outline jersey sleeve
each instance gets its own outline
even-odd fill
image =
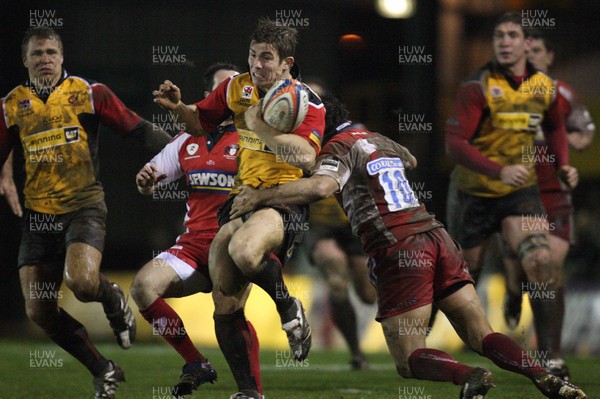
[[[352,163],[348,149],[341,142],[333,141],[329,141],[320,153],[316,161],[314,171],[314,175],[322,175],[331,177],[339,184],[339,192],[343,189],[351,174],[352,167]]]
[[[479,125],[486,111],[486,101],[480,83],[475,81],[471,81],[461,85],[456,97],[453,114],[446,122],[445,130],[446,152],[452,160],[462,165],[479,173],[494,177],[499,176],[501,170],[503,166],[500,164],[491,160],[485,156],[474,146],[470,142],[477,131]]]
[[[227,104],[227,92],[231,78],[227,78],[214,90],[204,99],[196,103],[195,104],[198,110],[199,120],[202,127],[206,132],[210,132],[232,115],[232,113]]]
[[[556,156],[556,167],[558,167],[569,164],[569,157],[567,135],[565,125],[565,116],[564,112],[566,99],[561,96],[557,96],[555,101],[551,104],[550,108],[546,111],[543,121],[542,129],[547,143],[549,152]]]
[[[293,133],[307,140],[315,150],[317,155],[321,149],[325,126],[325,106],[319,101],[314,101],[311,99],[306,117],[302,123]]]
[[[140,116],[128,108],[124,104],[106,85],[98,83],[93,83],[92,88],[93,105],[95,112],[100,117],[100,123],[110,128],[120,134],[126,135],[132,132],[142,120]]]
[[[187,133],[182,132],[177,136],[168,144],[155,156],[148,163],[156,165],[159,172],[168,175],[165,179],[160,182],[160,184],[166,184],[176,180],[184,175],[179,157],[179,151],[184,144],[191,136]]]

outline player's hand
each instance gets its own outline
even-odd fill
[[[517,187],[522,185],[527,182],[530,174],[530,168],[526,166],[522,165],[509,165],[503,167],[500,173],[500,177],[503,183],[512,186]]]
[[[245,122],[249,130],[255,131],[258,123],[262,122],[264,123],[262,116],[262,98],[257,104],[247,109],[244,115]]]
[[[571,189],[575,188],[578,184],[579,180],[578,172],[576,168],[572,166],[568,165],[564,165],[559,168],[558,172],[558,176],[562,182],[563,182]]]
[[[167,175],[159,172],[157,166],[153,164],[148,163],[140,170],[136,176],[136,183],[138,190],[141,194],[147,195],[151,194],[156,184],[157,183],[165,179]]]
[[[239,193],[235,196],[232,207],[230,213],[230,218],[233,219],[240,217],[245,214],[255,209],[259,204],[260,192],[265,190],[259,190],[255,189],[250,186],[242,186]]]
[[[165,80],[164,83],[160,84],[158,90],[153,91],[154,98],[154,102],[158,104],[162,107],[168,110],[173,110],[177,107],[181,100],[181,92],[179,88],[169,80]]]
[[[5,196],[6,200],[11,210],[16,216],[21,217],[23,216],[23,211],[19,200],[19,196],[13,179],[8,177],[4,177],[0,179],[0,195]]]

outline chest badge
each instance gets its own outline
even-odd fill
[[[194,155],[197,151],[199,149],[199,145],[195,143],[192,143],[187,145],[186,150],[187,151],[189,155]]]

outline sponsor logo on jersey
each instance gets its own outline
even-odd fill
[[[24,110],[31,109],[32,105],[31,104],[31,100],[30,98],[26,98],[24,99],[18,100],[18,109],[20,110]]]
[[[253,86],[245,85],[242,90],[242,98],[250,99],[252,96],[252,95],[254,88]]]
[[[192,143],[187,145],[186,150],[187,151],[189,155],[194,155],[197,151],[199,149],[199,145],[196,143]]]
[[[77,127],[68,127],[64,129],[65,135],[65,141],[68,143],[79,141],[79,128]]]
[[[503,95],[502,89],[498,86],[490,86],[490,92],[491,96],[495,98],[500,97],[504,96]]]
[[[322,161],[319,167],[319,170],[325,170],[338,171],[340,161],[332,158],[327,158]]]
[[[38,152],[50,148],[72,143],[79,141],[79,128],[75,126],[73,127],[69,127],[49,130],[32,135],[22,137],[22,142],[27,151],[32,152]]]
[[[367,168],[369,175],[373,175],[377,174],[380,170],[385,169],[395,168],[404,169],[404,165],[401,159],[397,158],[380,158],[371,161],[367,163]]]
[[[497,112],[492,118],[492,125],[497,128],[508,130],[537,132],[538,129],[542,120],[542,115],[522,112]]]
[[[188,183],[192,191],[196,191],[229,193],[229,192],[234,185],[234,181],[235,173],[227,173],[211,170],[197,170],[188,172]]]

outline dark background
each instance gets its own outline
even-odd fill
[[[550,10],[561,28],[553,32],[563,59],[584,59],[600,52],[599,29],[596,22],[600,5],[594,1],[482,1],[456,8],[448,7],[448,1],[418,0],[416,14],[408,20],[384,19],[377,15],[371,0],[293,1],[230,1],[108,1],[15,2],[3,6],[3,23],[1,27],[0,92],[2,96],[27,78],[21,59],[20,43],[24,32],[29,28],[31,10],[54,10],[56,18],[62,18],[62,26],[58,29],[64,44],[64,66],[71,74],[83,76],[106,84],[132,109],[150,121],[165,114],[152,100],[151,91],[165,79],[170,79],[182,89],[184,102],[191,103],[202,98],[201,77],[206,67],[217,61],[230,61],[245,68],[250,35],[260,15],[276,19],[278,11],[299,10],[309,23],[301,29],[296,58],[304,77],[319,76],[349,105],[353,118],[409,147],[419,160],[419,169],[411,176],[433,194],[426,204],[441,220],[445,220],[445,196],[451,164],[444,155],[442,124],[452,100],[451,95],[443,91],[439,81],[441,60],[439,21],[442,11],[460,13],[463,22],[461,43],[457,48],[457,79],[444,83],[454,91],[460,80],[469,75],[491,56],[491,23],[503,11],[537,7]],[[135,173],[152,157],[135,140],[125,139],[103,127],[100,142],[100,176],[105,189],[109,212],[103,268],[107,270],[134,270],[171,244],[181,228],[185,206],[184,201],[158,201],[138,195],[134,182]],[[4,201],[0,199],[0,301],[8,304],[9,311],[0,315],[0,320],[22,317],[16,260],[19,238],[19,221],[11,215]],[[588,213],[584,220],[598,214],[596,198],[600,168],[595,156],[586,161],[581,189],[575,193],[575,201]],[[434,124],[429,134],[401,134],[398,130],[398,112],[425,115],[425,121]],[[431,65],[410,66],[398,65],[398,47],[420,45],[434,58]],[[183,65],[157,65],[151,60],[154,46],[177,46],[188,61]],[[598,243],[589,244],[574,250],[586,252],[576,260],[584,276],[598,273]],[[355,44],[339,41],[343,34],[359,34],[364,40]],[[598,121],[598,96],[595,92],[590,109]],[[17,176],[22,182],[22,170],[17,165]]]

